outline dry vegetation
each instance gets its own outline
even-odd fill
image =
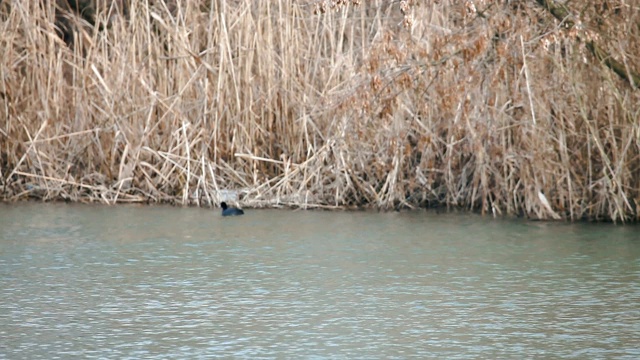
[[[495,214],[524,215],[532,218],[637,221],[640,216],[640,93],[632,75],[640,70],[640,6],[626,0],[569,2],[570,16],[559,22],[547,7],[552,1],[438,1],[392,2],[380,0],[344,2],[220,0],[212,1],[130,1],[124,13],[113,7],[96,7],[90,23],[75,14],[65,18],[77,31],[62,38],[55,28],[62,18],[52,2],[29,0],[0,4],[0,197],[9,201],[32,198],[106,203],[157,202],[210,206],[236,196],[243,206],[414,208],[444,206]],[[610,59],[623,66],[621,73],[608,69]]]

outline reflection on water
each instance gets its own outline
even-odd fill
[[[218,211],[164,207],[100,207],[54,204],[0,205],[0,358],[18,359],[89,358],[192,358],[212,356],[244,358],[270,357],[283,358],[532,358],[640,358],[640,238],[637,227],[587,224],[559,224],[490,219],[476,216],[423,213],[318,212],[255,210],[240,218],[220,218]]]

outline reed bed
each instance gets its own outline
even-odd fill
[[[356,208],[395,209],[441,207],[542,219],[637,221],[640,217],[640,93],[632,75],[640,70],[640,6],[624,1],[593,1],[579,9],[571,9],[572,23],[557,20],[545,5],[548,1],[442,1],[394,2],[380,0],[344,2],[219,0],[211,1],[104,1],[94,7],[89,20],[74,12],[61,13],[54,2],[28,1],[0,3],[0,195],[6,201],[30,199],[115,203],[159,202],[214,207],[221,201],[237,201],[245,207]],[[607,67],[610,59],[624,65],[619,75]],[[597,53],[590,52],[591,40],[601,44]],[[74,29],[62,36],[56,27]]]

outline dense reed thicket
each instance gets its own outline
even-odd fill
[[[416,208],[440,206],[545,219],[595,219],[636,222],[640,215],[640,93],[632,75],[640,70],[640,7],[621,0],[588,2],[568,11],[560,22],[550,10],[551,1],[506,1],[502,0],[391,2],[382,0],[322,3],[287,0],[142,1],[106,2],[93,8],[90,21],[75,12],[61,14],[53,2],[27,0],[0,3],[0,194],[4,200],[35,199],[114,203],[131,202],[164,202],[210,206],[237,196],[243,206]],[[618,72],[611,70],[611,60],[622,66]]]

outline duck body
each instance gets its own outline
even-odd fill
[[[232,207],[229,207],[226,202],[222,202],[221,204],[222,210],[222,216],[234,216],[243,215],[244,211],[240,209]]]

